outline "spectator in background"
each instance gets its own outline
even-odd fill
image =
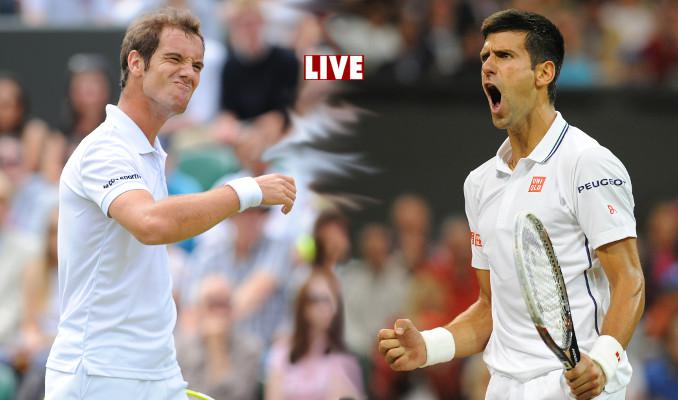
[[[678,89],[678,2],[671,0],[662,0],[656,12],[657,24],[657,28],[652,38],[643,51],[643,56],[644,70],[643,76],[647,78],[653,84],[670,86],[674,89]]]
[[[21,144],[21,163],[23,170],[33,172],[39,170],[41,153],[48,135],[48,129],[45,123],[36,119],[29,119],[28,112],[28,101],[23,87],[17,78],[8,73],[0,73],[0,137],[12,137],[19,140]]]
[[[57,250],[58,210],[54,209],[50,215],[45,241],[43,245],[44,250],[41,257],[28,265],[24,274],[23,287],[24,308],[22,325],[21,356],[27,365],[27,371],[22,382],[18,396],[18,400],[36,400],[44,398],[45,366],[50,348],[56,335],[59,317],[58,281],[57,270],[58,263]]]
[[[68,92],[64,117],[61,124],[61,129],[73,148],[84,138],[105,120],[105,107],[111,100],[111,90],[105,58],[97,54],[75,54],[68,60],[68,71],[69,75]]]
[[[620,77],[620,83],[643,81],[642,70],[638,68],[641,64],[642,53],[650,41],[654,32],[656,21],[651,7],[642,0],[614,0],[603,3],[600,9],[600,21],[603,28],[612,39],[609,44],[615,43],[613,47],[616,51],[615,57],[620,61],[623,68]]]
[[[662,290],[672,286],[678,287],[678,213],[676,204],[667,202],[656,205],[650,213],[648,224],[648,239],[646,243],[647,249],[648,266],[649,270],[647,276],[649,277],[648,282],[654,290],[648,290],[648,294],[649,300],[653,300],[654,295]]]
[[[16,78],[9,74],[5,73],[0,73],[0,136],[10,135],[19,139],[25,122],[26,107],[27,108],[24,90]]]
[[[318,216],[313,229],[313,236],[315,243],[315,254],[313,264],[313,269],[322,269],[333,270],[346,261],[350,251],[350,240],[348,234],[348,220],[338,211],[330,209],[323,212]]]
[[[89,25],[105,25],[109,23],[111,19],[113,7],[115,0],[89,0],[85,1],[79,0],[21,0],[21,11],[24,22],[32,26],[66,26]]]
[[[675,399],[678,392],[678,308],[674,304],[667,321],[660,338],[663,349],[657,358],[648,361],[645,366],[645,375],[647,395],[647,400],[664,400]],[[676,299],[674,294],[674,302]]]
[[[412,273],[428,259],[429,255],[430,211],[428,203],[420,196],[413,194],[405,194],[397,197],[391,209],[391,218],[396,236],[396,242],[395,259],[400,265],[404,269]]]
[[[0,170],[0,294],[0,355],[0,368],[6,372],[0,372],[4,377],[0,379],[5,381],[5,390],[12,385],[12,375],[7,373],[7,367],[20,369],[26,367],[15,363],[17,354],[16,349],[18,342],[17,334],[20,329],[21,318],[23,310],[23,300],[21,291],[23,274],[26,266],[29,262],[38,256],[39,243],[36,239],[17,230],[10,225],[8,219],[13,192],[12,181]],[[0,149],[4,149],[1,144]]]
[[[294,323],[294,331],[290,340],[278,342],[271,351],[268,365],[265,392],[265,400],[332,399],[348,398],[355,399],[363,398],[363,387],[358,363],[346,350],[343,337],[344,332],[342,299],[336,277],[329,269],[315,269],[298,294],[295,308]]]
[[[228,282],[220,276],[207,276],[201,281],[196,308],[196,332],[191,336],[179,339],[177,345],[177,358],[183,374],[190,387],[198,388],[216,399],[243,400],[252,400],[256,398],[259,369],[260,347],[259,343],[249,335],[235,334],[232,310],[232,290]]]
[[[559,87],[586,87],[595,86],[599,81],[599,65],[593,56],[589,54],[585,45],[583,36],[584,32],[582,19],[571,8],[562,8],[554,13],[554,22],[559,28],[563,36],[567,55],[563,62],[558,80]]]
[[[299,79],[299,63],[293,51],[279,47],[267,45],[263,37],[263,29],[264,21],[258,0],[234,0],[228,14],[228,56],[222,73],[221,104],[222,113],[217,117],[214,126],[215,137],[222,143],[234,146],[236,152],[245,169],[255,172],[262,172],[267,166],[260,161],[262,152],[282,137],[288,128],[289,120],[287,109],[293,106]]]
[[[392,322],[397,314],[402,312],[403,300],[409,284],[407,273],[391,260],[391,235],[387,228],[380,224],[369,224],[362,229],[359,238],[359,244],[361,252],[361,259],[350,263],[343,270],[340,276],[346,308],[346,339],[349,349],[357,355],[365,373],[365,381],[370,383],[373,364],[372,358],[374,351],[374,343],[377,332],[383,326]]]
[[[471,265],[471,250],[469,244],[470,232],[466,218],[461,216],[453,216],[445,220],[441,227],[441,238],[438,247],[431,258],[416,271],[412,279],[406,311],[416,323],[431,329],[453,319],[475,302],[479,291],[476,275]],[[449,363],[434,366],[423,371],[432,389],[439,398],[455,398],[461,396],[461,360],[454,360]]]
[[[197,238],[197,244],[192,256],[190,274],[189,294],[185,298],[190,302],[196,298],[195,290],[205,277],[212,275],[222,276],[232,285],[233,297],[233,317],[237,321],[236,328],[239,333],[251,335],[259,339],[264,349],[268,349],[279,329],[288,317],[287,298],[287,280],[292,268],[292,244],[285,240],[273,239],[264,232],[263,227],[269,215],[267,208],[252,208],[231,217],[228,221],[224,221]],[[189,315],[188,323],[194,323],[194,318]]]

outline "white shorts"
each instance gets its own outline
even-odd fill
[[[180,373],[169,379],[153,381],[118,378],[88,375],[82,362],[74,374],[66,373],[47,368],[45,386],[45,400],[78,400],[82,399],[93,400],[109,400],[128,399],[151,400],[187,400],[186,390],[187,384]]]
[[[498,374],[492,374],[486,393],[486,400],[522,400],[526,399],[543,400],[569,400],[573,398],[569,396],[568,389],[564,381],[563,370],[555,371],[528,381],[523,382]],[[604,392],[595,398],[597,400],[625,400],[626,389],[624,388],[613,393]]]

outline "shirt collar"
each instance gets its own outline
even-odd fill
[[[156,137],[153,146],[152,146],[143,132],[133,120],[117,106],[109,104],[106,107],[107,120],[109,120],[119,128],[120,132],[132,147],[137,150],[139,154],[146,154],[156,152],[164,156],[166,155],[157,136]]]
[[[543,138],[540,141],[527,158],[537,163],[545,163],[552,157],[560,146],[569,128],[569,124],[564,119],[559,112],[556,112],[556,117]],[[496,167],[499,171],[510,174],[511,170],[508,166],[508,162],[512,154],[512,149],[508,137],[498,149],[496,157]]]

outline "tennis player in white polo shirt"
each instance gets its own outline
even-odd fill
[[[284,214],[292,209],[296,191],[292,177],[269,175],[232,181],[222,187],[200,194],[168,197],[164,171],[166,155],[157,138],[158,131],[169,118],[184,111],[198,83],[203,64],[204,44],[197,19],[186,11],[164,9],[137,20],[126,32],[121,48],[122,90],[118,105],[106,106],[106,120],[82,141],[66,164],[60,181],[59,262],[59,291],[61,315],[57,335],[47,362],[46,395],[47,400],[90,399],[152,399],[165,400],[186,399],[186,386],[176,360],[173,336],[176,318],[176,308],[171,293],[172,285],[165,244],[179,241],[203,232],[229,216],[252,206],[281,204]]]
[[[379,349],[394,370],[409,370],[484,351],[484,359],[492,374],[486,395],[487,399],[562,399],[572,395],[579,399],[624,399],[626,386],[631,378],[631,367],[624,351],[642,313],[644,304],[644,281],[637,252],[633,197],[628,173],[620,161],[608,150],[582,131],[568,123],[555,109],[555,83],[564,57],[564,44],[560,32],[549,20],[537,14],[507,9],[488,17],[481,28],[485,41],[481,52],[483,89],[487,96],[494,126],[507,130],[508,137],[495,156],[470,173],[464,185],[466,211],[472,233],[472,265],[476,268],[481,290],[477,302],[445,327],[419,332],[409,320],[398,320],[393,328],[379,331]],[[541,340],[530,318],[521,293],[513,257],[513,225],[516,212],[528,209],[543,221],[550,235],[564,275],[577,337],[582,354],[576,368],[563,374],[562,364]]]

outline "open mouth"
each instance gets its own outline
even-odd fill
[[[485,91],[488,97],[492,111],[496,112],[500,109],[502,95],[500,90],[494,85],[490,83],[485,84]]]

